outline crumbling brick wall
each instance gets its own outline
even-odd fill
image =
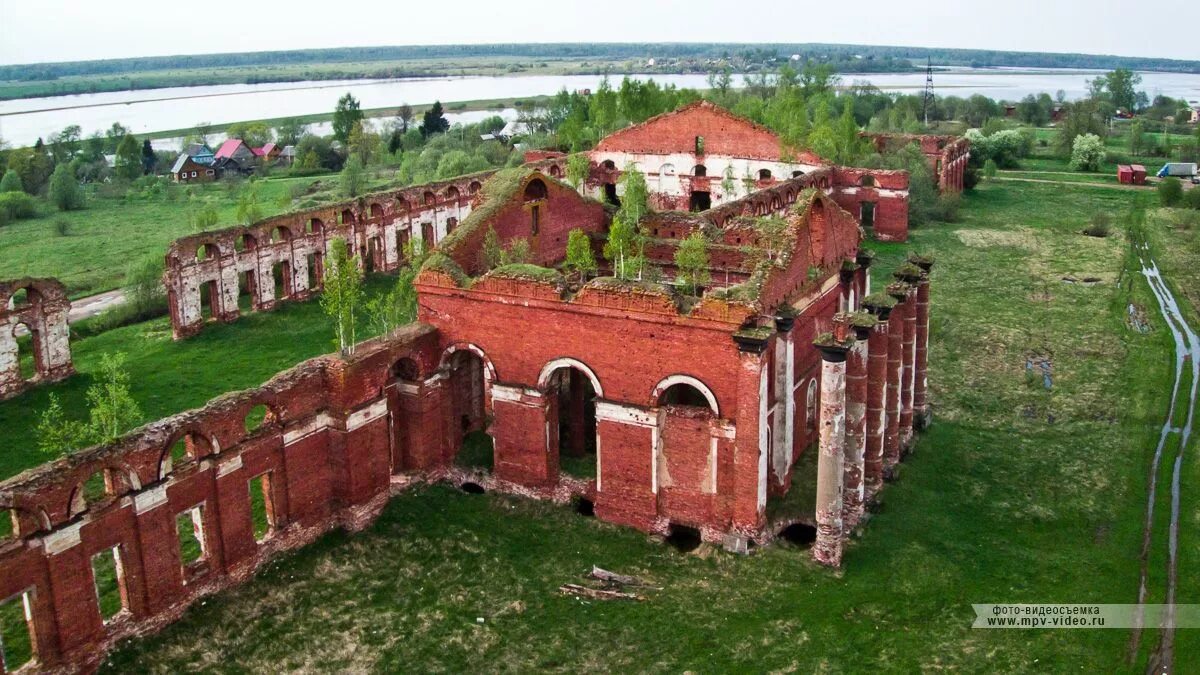
[[[71,305],[66,295],[65,288],[58,280],[46,278],[26,278],[0,282],[0,400],[12,397],[37,384],[62,380],[74,373],[69,340],[68,317]],[[22,376],[20,343],[28,339],[34,368],[32,377],[26,378]]]
[[[908,144],[916,143],[925,157],[939,189],[943,192],[961,192],[964,188],[964,177],[970,155],[970,142],[966,138],[946,135],[888,134],[864,134],[874,145],[878,152],[894,151]]]

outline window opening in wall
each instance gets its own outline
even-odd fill
[[[701,177],[707,176],[707,170],[706,165],[700,164],[695,166],[693,172],[694,176]]]
[[[772,172],[768,169],[761,169],[758,173],[759,180],[770,180],[772,177]]]
[[[12,672],[35,661],[36,647],[32,620],[33,590],[27,590],[0,602],[0,654],[5,672]]]
[[[266,405],[260,404],[253,407],[247,414],[244,420],[245,428],[247,432],[254,432],[266,423],[270,416],[270,412]]]
[[[616,185],[612,183],[605,183],[604,188],[605,200],[609,203],[620,207],[621,203],[617,193]]]
[[[108,486],[105,478],[104,471],[97,471],[90,476],[83,486],[83,496],[85,503],[89,505],[103,500],[108,494]]]
[[[17,358],[20,378],[27,382],[36,379],[37,374],[36,357],[34,353],[36,335],[28,324],[18,323],[13,326],[13,337],[17,347]]]
[[[207,553],[203,530],[203,506],[199,505],[177,515],[176,520],[176,527],[180,550],[180,558],[182,566],[187,573],[188,568],[206,559]]]
[[[700,155],[705,154],[705,140],[703,136],[697,135],[695,138],[695,154]]]
[[[707,191],[692,191],[690,199],[689,210],[693,212],[699,212],[711,209],[711,193]]]
[[[275,522],[273,504],[271,497],[271,471],[249,480],[249,486],[252,527],[255,541],[260,543],[270,537],[274,530]]]
[[[201,284],[200,289],[201,317],[206,320],[216,318],[220,315],[218,309],[220,299],[217,282],[213,280]]]
[[[0,509],[0,543],[16,538],[17,534],[17,521],[16,512],[9,509]]]
[[[124,584],[121,550],[118,545],[98,553],[92,557],[91,564],[95,589],[97,596],[99,611],[102,619],[106,624],[127,608],[127,600]]]
[[[531,235],[537,235],[539,231],[540,219],[540,206],[535,204],[531,208]]]
[[[310,290],[317,290],[321,288],[323,283],[323,255],[318,252],[308,254],[306,259],[307,265],[307,285]]]
[[[862,202],[860,206],[860,221],[863,228],[871,228],[874,224],[875,210],[876,204],[872,202]]]

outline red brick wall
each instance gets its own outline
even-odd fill
[[[614,133],[601,140],[593,152],[619,152],[656,154],[695,153],[697,135],[704,138],[704,154],[778,160],[781,154],[780,140],[769,130],[718,108],[711,103],[700,102],[651,119],[644,123]]]

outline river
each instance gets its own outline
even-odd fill
[[[12,146],[30,145],[39,137],[45,138],[72,124],[79,124],[85,136],[120,122],[137,134],[190,127],[202,121],[219,124],[245,120],[293,116],[331,111],[340,95],[350,91],[365,108],[396,106],[402,103],[419,104],[522,97],[552,94],[560,90],[596,89],[602,77],[593,75],[456,77],[409,79],[324,81],[168,88],[0,101],[0,138]],[[935,88],[938,94],[966,96],[978,93],[1002,100],[1017,100],[1031,93],[1063,91],[1070,100],[1086,94],[1086,81],[1097,76],[1099,71],[1015,69],[951,69],[935,71]],[[1200,74],[1144,73],[1141,87],[1150,97],[1160,94],[1200,101]],[[919,91],[925,84],[925,73],[844,74],[843,84],[865,80],[886,91]],[[637,75],[682,87],[703,88],[707,86],[705,75]],[[453,116],[452,121],[475,121],[490,113],[478,112]],[[511,118],[514,111],[506,110],[503,116]],[[613,76],[614,87],[621,77]]]

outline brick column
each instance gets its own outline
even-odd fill
[[[822,382],[820,394],[819,445],[817,480],[817,496],[815,510],[817,530],[813,551],[814,559],[821,564],[835,567],[840,566],[843,549],[843,468],[846,439],[845,432],[845,400],[847,351],[853,344],[846,322],[835,322],[833,333],[820,336],[814,343],[822,352]]]
[[[885,406],[888,371],[889,338],[888,331],[890,314],[896,300],[885,294],[873,294],[864,298],[864,305],[878,321],[870,330],[868,341],[866,437],[864,464],[865,497],[868,501],[882,486],[884,470],[884,441],[887,423],[887,415]]]
[[[913,440],[913,429],[914,415],[913,402],[915,383],[916,308],[917,284],[920,280],[921,272],[916,266],[906,263],[896,270],[894,277],[907,285],[906,309],[903,326],[901,394],[900,433],[900,442],[902,453],[906,453],[911,447]]]
[[[914,422],[918,430],[926,428],[931,423],[931,413],[927,392],[927,364],[928,360],[930,271],[934,263],[933,257],[913,254],[908,259],[922,270],[917,288],[916,309],[914,410]]]
[[[900,460],[900,416],[901,410],[900,391],[901,387],[903,339],[903,321],[909,306],[903,301],[907,298],[908,290],[907,285],[899,282],[888,285],[887,293],[898,302],[890,313],[888,325],[888,348],[885,408],[886,412],[886,427],[883,458],[885,474],[891,470]]]
[[[870,314],[857,313],[850,319],[856,341],[847,354],[846,379],[846,445],[843,472],[844,477],[843,510],[844,526],[847,531],[856,526],[862,517],[865,494],[864,478],[864,466],[866,435],[867,384],[868,339],[876,320]]]
[[[841,296],[840,311],[850,313],[855,311],[858,298],[857,293],[857,281],[859,274],[859,265],[852,259],[845,259],[840,270]]]

